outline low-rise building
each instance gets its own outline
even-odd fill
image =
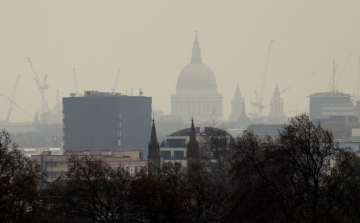
[[[120,167],[124,167],[125,171],[131,174],[138,172],[142,168],[147,167],[147,161],[142,160],[143,152],[141,151],[117,151],[113,153],[109,150],[103,150],[100,155],[93,155],[90,150],[85,150],[80,152],[72,151],[66,151],[61,155],[56,155],[52,154],[52,151],[44,151],[39,155],[33,155],[31,158],[39,163],[42,171],[46,174],[47,181],[52,182],[64,172],[68,172],[69,163],[68,160],[72,155],[77,155],[81,157],[91,156],[95,159],[99,159],[103,160],[111,166],[115,168]]]

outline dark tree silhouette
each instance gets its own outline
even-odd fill
[[[344,149],[340,149],[337,143],[335,143],[331,132],[323,129],[320,124],[314,125],[304,113],[290,120],[290,124],[283,127],[277,139],[268,138],[262,141],[252,133],[246,131],[243,136],[238,138],[234,148],[236,152],[233,158],[233,163],[231,171],[232,180],[236,188],[233,197],[233,209],[242,214],[237,220],[252,222],[256,221],[271,222],[343,222],[352,217],[341,214],[343,199],[347,191],[344,183],[351,179],[352,171],[347,171],[354,159],[354,154]]]
[[[129,174],[125,172],[121,165],[117,168],[111,168],[105,161],[88,156],[81,158],[74,154],[69,160],[69,171],[63,179],[60,178],[50,185],[47,194],[50,205],[50,211],[57,216],[61,216],[61,220],[64,215],[66,219],[70,219],[74,222],[130,222],[132,217],[128,207],[128,188],[131,178]]]
[[[23,155],[17,148],[16,144],[12,142],[11,138],[9,133],[4,130],[0,133],[0,222],[36,222],[41,209],[41,205],[39,196],[40,194],[40,186],[43,176],[41,173],[40,167],[38,164],[31,162],[31,160]]]

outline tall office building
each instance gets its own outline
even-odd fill
[[[151,111],[152,97],[128,96],[118,94],[106,93],[95,91],[85,91],[84,96],[63,98],[63,144],[64,150],[72,150],[76,151],[91,150],[93,154],[100,154],[102,150],[118,151],[121,150],[144,150],[144,156],[147,157],[148,138],[149,140],[151,129]]]

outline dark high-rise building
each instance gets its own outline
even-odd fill
[[[67,98],[63,98],[63,125],[64,132],[63,134],[64,150],[74,150],[78,151],[91,150],[93,154],[100,154],[102,150],[109,150],[113,151],[126,150],[143,150],[147,154],[148,140],[150,136],[151,124],[151,111],[152,97],[128,96],[115,93],[106,93],[95,91],[85,91],[84,96],[71,97]]]
[[[325,92],[323,93],[317,93],[309,95],[310,101],[310,119],[328,117],[337,115],[354,116],[354,105],[351,99],[351,95],[338,92]]]

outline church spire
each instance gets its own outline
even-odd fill
[[[148,145],[148,163],[152,165],[153,167],[160,168],[161,166],[161,159],[160,152],[159,143],[157,139],[156,131],[155,126],[155,122],[153,118],[153,120],[150,141]]]
[[[239,86],[238,82],[237,85],[236,92],[240,92]]]
[[[195,39],[192,50],[192,54],[191,63],[193,63],[197,64],[202,63],[201,52],[201,48],[200,50],[199,43],[197,37],[197,29],[195,32]]]
[[[194,120],[192,119],[190,136],[189,141],[187,147],[187,163],[189,168],[191,164],[192,163],[199,163],[199,147],[198,142],[196,139],[196,134],[194,124]]]
[[[155,125],[154,119],[153,119],[151,135],[150,140],[150,144],[157,143],[158,141],[157,142],[157,137]]]

